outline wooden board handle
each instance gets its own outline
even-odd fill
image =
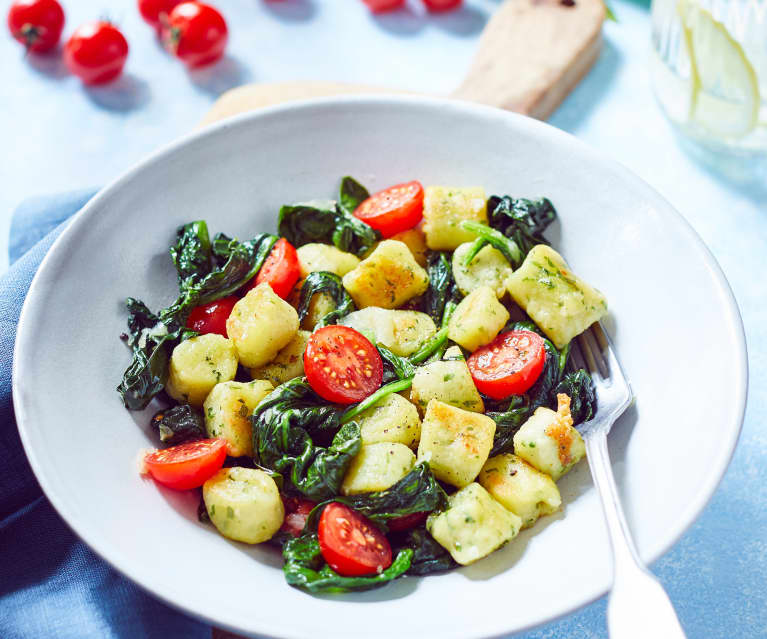
[[[601,28],[605,18],[605,6],[602,0],[507,0],[495,13],[485,28],[479,42],[479,47],[467,77],[452,96],[518,112],[545,120],[581,79],[597,59],[601,46]]]

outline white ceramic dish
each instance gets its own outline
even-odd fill
[[[136,474],[137,451],[154,444],[147,427],[149,413],[126,413],[114,389],[130,357],[117,338],[124,325],[123,297],[134,294],[156,309],[175,297],[175,280],[166,249],[178,224],[205,217],[213,230],[243,236],[273,228],[280,204],[333,194],[341,175],[352,174],[373,190],[414,177],[425,183],[484,185],[488,193],[551,197],[562,222],[549,234],[576,271],[606,293],[612,311],[607,324],[639,399],[613,430],[609,442],[617,481],[642,558],[651,562],[671,546],[704,508],[726,469],[738,437],[745,404],[747,369],[742,325],[733,296],[714,259],[684,220],[647,185],[564,133],[539,122],[492,109],[462,103],[404,97],[326,99],[276,108],[240,117],[188,137],[154,155],[99,193],[72,222],[46,257],[32,285],[19,326],[14,369],[14,402],[22,439],[39,482],[60,514],[90,546],[127,576],[170,604],[233,630],[279,637],[462,638],[495,636],[529,627],[571,611],[605,593],[611,577],[609,550],[599,505],[585,462],[560,483],[565,504],[563,513],[544,519],[491,558],[444,576],[402,579],[382,589],[360,594],[314,597],[286,586],[274,550],[231,543],[196,520],[196,496],[164,490]]]

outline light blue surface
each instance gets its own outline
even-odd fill
[[[104,184],[158,146],[189,130],[220,91],[243,82],[300,79],[354,81],[438,93],[451,91],[466,71],[481,27],[497,3],[493,0],[472,0],[462,11],[434,18],[413,11],[380,18],[370,17],[359,0],[221,0],[217,2],[231,24],[229,55],[216,71],[191,75],[159,50],[151,30],[140,21],[132,0],[109,0],[109,13],[122,27],[132,47],[125,77],[111,88],[87,90],[62,71],[57,59],[24,59],[13,41],[0,36],[1,101],[0,138],[4,146],[0,167],[0,268],[4,269],[10,210],[21,200],[34,195]],[[648,78],[649,20],[645,6],[616,1],[613,6],[621,22],[607,24],[605,47],[595,69],[552,117],[551,123],[573,133],[629,167],[661,192],[693,225],[717,257],[732,286],[744,317],[749,348],[750,394],[743,435],[728,473],[707,509],[678,545],[654,566],[673,599],[689,637],[754,639],[767,636],[767,429],[767,373],[767,280],[765,276],[767,237],[767,187],[745,189],[724,182],[684,154],[652,99]],[[603,600],[573,615],[521,636],[530,639],[588,639],[605,636]],[[78,23],[103,13],[104,5],[84,0],[67,0],[68,32]],[[681,402],[703,401],[718,389],[702,386],[698,397],[680,397]],[[695,455],[695,442],[690,442],[689,455]]]

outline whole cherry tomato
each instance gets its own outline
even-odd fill
[[[37,52],[43,52],[48,51],[55,47],[59,40],[64,24],[65,18],[63,9],[57,0],[15,0],[11,5],[7,18],[7,24],[12,35],[16,40],[25,45],[28,51]]]
[[[423,0],[425,5],[428,10],[433,12],[446,11],[451,9],[456,8],[462,4],[462,0]]]
[[[138,0],[138,7],[141,14],[145,21],[157,28],[160,28],[163,20],[167,20],[167,18],[173,9],[182,0]]]
[[[363,0],[363,1],[373,13],[382,13],[400,8],[405,5],[405,0]]]
[[[117,78],[121,73],[127,59],[129,49],[127,41],[118,28],[106,21],[97,21],[84,24],[78,27],[66,43],[64,51],[64,57],[66,64],[70,71],[88,85],[104,84]]]
[[[228,38],[227,25],[222,15],[214,7],[200,2],[193,1],[179,3],[171,12],[166,22],[162,24],[161,38],[166,49],[181,60],[191,68],[201,67],[213,63],[222,57]]]

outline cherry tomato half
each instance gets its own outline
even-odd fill
[[[275,244],[261,268],[249,287],[253,287],[264,282],[269,283],[275,294],[284,299],[289,296],[300,276],[300,270],[298,256],[296,250],[285,238],[281,238]]]
[[[477,389],[493,399],[502,399],[514,394],[524,393],[534,384],[542,372],[545,361],[545,350],[543,338],[535,332],[524,330],[517,330],[500,334],[490,343],[476,350],[467,360],[467,364]]]
[[[423,0],[424,4],[429,11],[436,12],[445,11],[456,8],[462,4],[462,0]]]
[[[322,512],[319,523],[318,534],[320,549],[323,556],[332,569],[344,576],[359,576],[377,574],[389,567],[393,561],[391,548],[384,534],[364,517],[350,508],[338,502],[331,502]]]
[[[64,56],[66,64],[70,71],[88,85],[102,84],[112,81],[120,75],[127,59],[129,47],[125,38],[115,26],[106,21],[97,21],[84,24],[77,28],[65,45]]]
[[[11,4],[7,18],[8,27],[13,37],[27,48],[30,52],[43,52],[48,51],[55,47],[59,40],[65,21],[64,11],[57,0],[16,0]]]
[[[317,504],[313,501],[300,497],[284,496],[282,497],[285,513],[285,517],[282,525],[280,531],[289,533],[294,537],[298,537],[302,532],[309,514]]]
[[[381,385],[383,377],[383,364],[377,349],[364,335],[352,328],[339,325],[334,325],[321,328],[313,333],[308,342],[304,355],[305,374],[312,389],[323,398],[331,402],[346,404],[359,402],[377,390]]]
[[[190,68],[200,67],[213,63],[222,57],[228,38],[228,31],[226,23],[220,12],[210,5],[193,1],[180,3],[175,6],[162,26],[161,38],[166,49],[185,63]]]
[[[361,203],[354,212],[355,216],[380,232],[386,238],[416,226],[423,216],[423,207],[424,193],[422,185],[417,181],[410,182],[396,185],[375,193]]]
[[[405,5],[405,0],[363,0],[364,4],[374,13],[380,13],[393,10],[400,8]]]
[[[428,516],[429,512],[418,512],[407,515],[405,515],[389,520],[387,523],[389,530],[393,532],[397,532],[411,529],[416,527],[425,522]]]
[[[156,481],[170,488],[184,490],[199,487],[222,467],[226,458],[226,439],[203,439],[156,451],[146,456],[144,461],[148,471]]]
[[[182,0],[138,0],[138,7],[141,14],[145,21],[157,28],[161,26],[163,20],[167,20],[167,17],[173,9]]]
[[[215,333],[227,338],[226,322],[234,306],[239,299],[235,296],[230,296],[207,304],[195,307],[191,312],[186,323],[187,327],[201,334]]]

